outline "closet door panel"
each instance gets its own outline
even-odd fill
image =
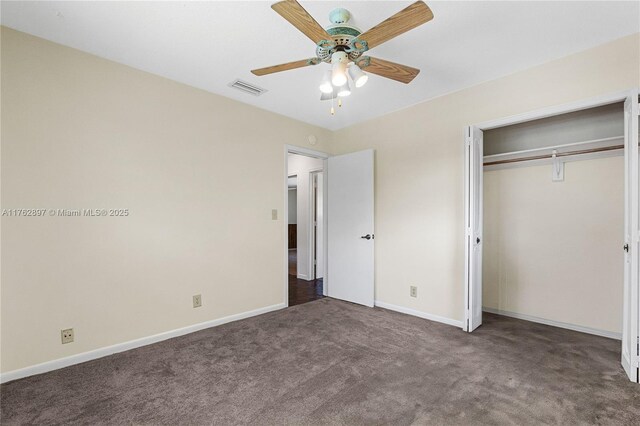
[[[482,279],[483,207],[483,132],[475,127],[468,127],[467,132],[465,151],[466,168],[465,183],[465,217],[466,221],[465,244],[465,320],[464,327],[466,331],[471,332],[482,324]]]
[[[638,94],[635,90],[627,99],[624,106],[625,134],[625,205],[624,220],[625,224],[624,237],[624,292],[622,350],[621,361],[626,373],[631,381],[638,382],[638,335],[640,326],[639,307],[639,254],[640,250],[639,241],[639,233],[640,221],[639,217],[640,205],[639,194],[640,186],[638,169],[639,165],[638,134],[639,130],[638,119]]]

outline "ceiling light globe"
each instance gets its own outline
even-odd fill
[[[347,81],[344,82],[346,83],[337,88],[337,95],[340,97],[345,97],[350,95],[351,94],[351,90]]]
[[[333,91],[333,86],[331,81],[332,73],[329,69],[324,75],[321,83],[319,87],[320,91],[323,93],[327,94],[331,94]]]
[[[358,65],[352,64],[348,70],[350,76],[354,82],[355,86],[359,88],[365,85],[368,80],[368,75],[362,71]]]
[[[344,85],[347,81],[347,75],[348,55],[344,52],[336,52],[332,54],[332,74],[331,81],[333,85],[339,87]]]
[[[333,76],[332,81],[333,85],[338,86],[338,87],[342,86],[346,83],[347,79],[346,75],[338,73],[337,73]]]
[[[365,85],[368,80],[368,75],[364,74],[362,76],[355,80],[354,79],[355,85],[358,89],[359,88]]]
[[[322,83],[319,87],[319,88],[322,93],[329,94],[333,92],[333,87],[331,83],[329,82],[325,83]]]

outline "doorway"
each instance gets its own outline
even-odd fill
[[[289,306],[295,306],[325,297],[326,291],[323,280],[324,239],[322,234],[323,230],[323,200],[319,199],[323,194],[322,180],[324,168],[324,159],[298,153],[288,152],[287,157],[287,165],[288,177],[287,184],[288,240],[288,298]]]
[[[482,324],[483,311],[495,313],[622,340],[621,360],[625,371],[632,382],[638,380],[638,266],[638,90],[633,90],[588,101],[543,110],[468,127],[465,140],[465,315],[464,330],[471,332]],[[585,324],[609,324],[606,331]],[[562,316],[579,320],[565,322],[557,318]]]
[[[319,299],[325,296],[363,305],[373,307],[375,294],[374,283],[374,149],[333,156],[320,152],[294,146],[287,145],[284,152],[285,176],[284,189],[285,211],[285,265],[285,302],[288,307]],[[289,250],[289,195],[290,179],[295,176],[296,193],[296,246],[295,253]],[[290,261],[295,255],[295,275],[290,273]]]

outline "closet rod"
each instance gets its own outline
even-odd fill
[[[555,157],[562,157],[576,155],[593,153],[617,150],[624,149],[624,145],[615,145],[613,146],[601,147],[588,149],[571,151],[569,152],[557,153]],[[484,166],[488,166],[511,163],[526,161],[546,159],[550,159],[554,156],[551,154],[544,154],[546,155],[541,155],[526,157],[510,159],[501,160],[483,163]]]

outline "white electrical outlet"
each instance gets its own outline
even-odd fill
[[[415,286],[410,286],[410,296],[416,298],[417,296],[417,287]]]
[[[74,332],[73,328],[69,328],[71,329],[67,329],[61,330],[61,343],[64,344],[70,343],[74,341]]]
[[[201,307],[202,305],[202,296],[199,294],[193,296],[193,306],[194,308]]]

